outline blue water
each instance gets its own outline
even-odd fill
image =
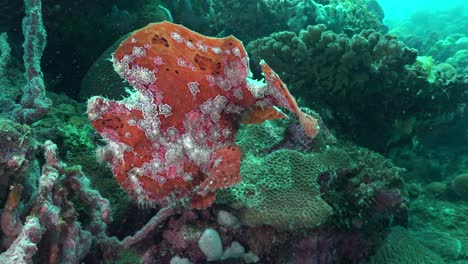
[[[428,1],[422,0],[416,0],[412,1],[406,0],[378,0],[379,4],[381,5],[384,10],[386,19],[404,19],[409,17],[414,11],[421,10],[425,10],[433,12],[450,9],[455,7],[460,8],[465,8],[464,12],[468,12],[468,1],[464,0],[432,0]]]

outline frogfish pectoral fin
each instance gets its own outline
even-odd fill
[[[243,114],[243,116],[241,122],[243,124],[258,124],[262,123],[267,120],[276,119],[280,119],[287,118],[287,117],[282,111],[278,109],[273,106],[267,106],[263,107],[257,106],[247,111]]]
[[[302,126],[309,137],[313,138],[317,135],[319,131],[318,122],[315,118],[301,111],[297,104],[296,100],[291,94],[286,86],[279,77],[278,74],[271,69],[266,62],[262,61],[261,60],[260,64],[266,81],[269,89],[274,89],[275,91],[270,93],[275,100],[277,105],[284,108],[288,109],[297,115]]]

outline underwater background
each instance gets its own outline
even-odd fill
[[[383,263],[407,264],[436,263],[468,264],[468,50],[468,7],[466,1],[316,0],[128,0],[114,1],[0,0],[0,263]]]

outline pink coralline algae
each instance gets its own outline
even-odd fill
[[[307,135],[313,138],[318,134],[317,120],[301,111],[285,85],[274,71],[266,63],[260,62],[267,83],[249,78],[248,58],[242,43],[234,37],[214,38],[203,36],[182,26],[166,22],[149,25],[134,32],[120,44],[113,56],[114,70],[135,88],[128,97],[118,102],[101,97],[92,97],[88,103],[88,116],[93,126],[108,143],[99,153],[102,158],[110,163],[115,179],[138,203],[149,204],[168,202],[175,199],[190,198],[192,208],[207,208],[215,201],[215,190],[234,185],[241,180],[240,169],[241,150],[234,142],[234,137],[242,118],[250,123],[258,123],[268,119],[286,117],[275,106],[287,109],[297,115]]]

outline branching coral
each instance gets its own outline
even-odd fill
[[[56,145],[49,141],[43,144],[46,163],[42,168],[42,175],[37,175],[38,182],[38,192],[32,205],[32,209],[24,224],[19,227],[20,231],[15,234],[9,233],[9,235],[14,235],[14,240],[7,250],[0,255],[0,263],[8,263],[15,260],[21,263],[31,263],[31,257],[39,250],[37,246],[43,236],[47,236],[48,249],[50,254],[49,261],[65,261],[71,263],[76,263],[88,253],[93,239],[104,235],[106,225],[111,219],[108,201],[100,196],[99,192],[90,189],[90,182],[82,173],[80,167],[68,167],[57,159]],[[90,213],[90,220],[84,229],[76,217],[75,204],[68,199],[75,191],[80,200],[89,205]],[[2,216],[2,228],[6,222],[17,221],[12,214],[8,214],[11,218],[5,216],[5,210]],[[20,197],[17,202],[9,205],[19,206]],[[29,178],[35,175],[28,175]],[[20,188],[19,184],[16,189]]]
[[[25,38],[25,42],[23,43],[24,53],[23,57],[25,69],[26,84],[23,90],[23,96],[21,102],[21,107],[14,113],[17,119],[26,123],[32,123],[44,115],[50,106],[51,102],[45,95],[45,86],[40,63],[42,55],[46,45],[46,34],[42,19],[42,5],[41,0],[24,0],[26,16],[23,20],[23,31]]]

